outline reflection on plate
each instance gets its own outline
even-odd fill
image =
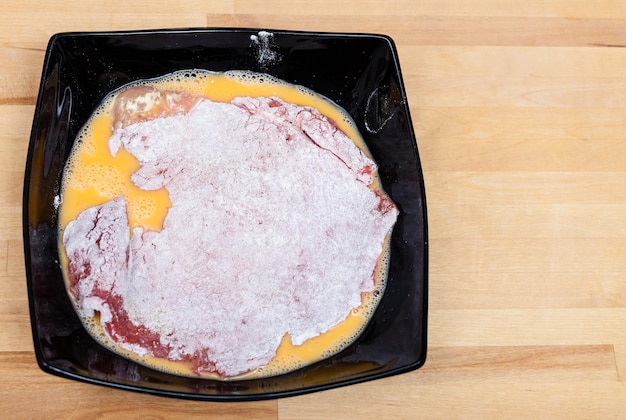
[[[427,277],[427,242],[425,196],[419,159],[395,47],[391,38],[380,35],[269,31],[270,35],[251,29],[199,29],[101,33],[69,33],[52,36],[47,50],[31,136],[25,175],[23,219],[26,265],[32,328],[37,361],[44,371],[61,376],[108,386],[167,396],[205,400],[250,400],[281,397],[316,391],[407,372],[423,365],[426,353]],[[215,71],[248,70],[267,73],[291,83],[302,85],[331,99],[350,113],[379,167],[383,187],[401,211],[392,235],[389,276],[385,294],[372,320],[357,341],[342,352],[328,359],[285,375],[262,379],[223,382],[174,376],[158,372],[111,353],[92,339],[82,326],[68,298],[58,261],[57,232],[57,199],[63,168],[77,133],[103,98],[114,89],[133,81],[191,68]]]

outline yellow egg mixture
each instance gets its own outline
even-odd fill
[[[82,212],[88,208],[102,204],[122,195],[126,200],[130,228],[140,226],[147,230],[160,231],[171,204],[167,190],[145,191],[132,184],[131,175],[141,166],[136,158],[121,148],[114,158],[109,151],[108,142],[113,132],[112,108],[115,97],[114,93],[108,97],[81,131],[65,170],[62,188],[62,199],[59,211],[59,245],[63,249],[61,240],[64,228]],[[340,108],[328,100],[308,90],[285,83],[265,75],[246,72],[216,73],[201,71],[187,71],[172,74],[159,79],[140,82],[140,86],[152,86],[163,91],[185,92],[206,97],[213,101],[228,102],[238,96],[259,97],[278,97],[285,101],[296,105],[313,107],[330,119],[369,156],[367,148],[349,116]],[[268,365],[233,379],[249,379],[285,373],[328,357],[344,349],[360,334],[372,315],[384,291],[387,271],[389,246],[387,237],[375,276],[376,290],[362,295],[362,305],[348,314],[344,321],[329,331],[311,339],[295,347],[288,336],[284,337],[275,357]],[[173,361],[148,356],[142,357],[122,349],[106,337],[100,326],[99,320],[88,319],[83,321],[86,327],[106,346],[134,360],[161,370],[184,376],[197,376],[189,363]],[[384,195],[375,173],[374,181],[370,187]],[[62,253],[62,268],[67,272],[67,257]],[[202,375],[209,378],[224,379],[209,375]]]

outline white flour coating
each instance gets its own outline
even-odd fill
[[[79,285],[78,306],[84,311],[107,313],[110,309],[89,292],[94,288],[81,283],[102,283],[111,294],[120,296],[131,321],[160,335],[161,345],[170,349],[168,359],[177,360],[194,355],[204,355],[206,364],[228,378],[267,364],[272,359],[284,335],[288,333],[296,346],[342,322],[350,311],[361,304],[361,292],[374,290],[373,274],[384,238],[395,222],[398,210],[367,187],[375,164],[356,147],[354,143],[316,110],[290,105],[273,98],[239,98],[228,104],[202,99],[189,113],[137,123],[115,130],[108,145],[114,155],[121,146],[137,157],[142,166],[131,179],[142,189],[167,188],[172,202],[161,233],[134,228],[127,252],[124,240],[107,250],[85,232],[93,228],[94,215],[106,213],[105,206],[114,212],[105,220],[118,227],[103,226],[101,230],[118,232],[120,224],[128,237],[128,225],[115,210],[111,204],[87,210],[66,228],[64,240],[71,261],[73,253],[82,250],[93,265],[102,261],[128,261],[128,269],[117,267],[118,277],[113,281],[103,273],[84,276]],[[151,351],[131,343],[125,347],[138,353]]]
[[[98,290],[109,291],[116,290],[116,283],[122,283],[128,280],[128,263],[129,235],[128,222],[124,200],[119,198],[100,206],[89,208],[81,213],[75,222],[68,224],[63,234],[63,240],[70,263],[69,269],[75,276],[87,279],[76,284],[73,293],[81,297],[80,303],[83,314],[88,317],[93,317],[96,311],[100,312],[102,323],[110,322],[112,318],[111,308],[104,304],[104,299],[98,296]]]

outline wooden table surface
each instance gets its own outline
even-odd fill
[[[73,1],[2,0],[0,8],[0,262],[0,416],[19,418],[221,417],[230,418],[466,418],[505,417],[624,418],[626,411],[626,47],[626,15],[626,2],[619,0],[474,0],[254,1],[232,0]],[[21,228],[23,172],[45,47],[51,35],[60,32],[205,26],[382,33],[392,36],[397,45],[423,165],[429,212],[430,279],[429,346],[426,366],[408,374],[304,396],[250,403],[218,403],[185,401],[145,395],[75,382],[45,374],[36,366],[30,329]]]

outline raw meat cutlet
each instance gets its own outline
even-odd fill
[[[113,155],[122,146],[139,160],[142,166],[131,178],[141,189],[167,188],[172,204],[160,233],[136,228],[130,233],[121,199],[85,211],[65,229],[64,242],[69,258],[73,293],[79,310],[85,314],[120,312],[121,316],[102,317],[103,328],[114,342],[131,352],[194,362],[196,373],[216,372],[226,379],[268,364],[286,333],[296,346],[334,327],[361,303],[361,293],[374,290],[373,274],[386,236],[397,219],[397,210],[390,200],[369,188],[375,166],[334,123],[313,109],[289,104],[275,98],[237,98],[231,103],[218,103],[202,98],[189,112],[118,127],[108,143]],[[115,246],[101,247],[98,233],[122,229],[128,238]],[[106,271],[92,269],[102,261],[116,261],[118,275],[113,281]],[[93,228],[91,235],[73,235]],[[150,340],[136,339],[136,334],[144,334]]]

